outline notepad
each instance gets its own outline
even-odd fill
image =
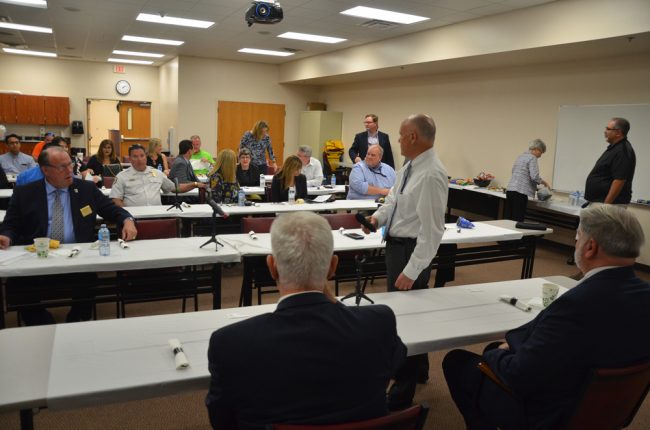
[[[323,203],[327,202],[330,198],[331,196],[328,194],[324,194],[326,195],[322,195],[316,196],[313,200],[312,198],[312,202],[317,203]]]

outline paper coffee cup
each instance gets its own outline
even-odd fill
[[[543,283],[542,288],[542,300],[544,308],[548,307],[557,297],[559,292],[559,286],[555,284],[551,283]]]
[[[34,246],[36,250],[37,257],[42,258],[47,258],[49,252],[50,238],[44,237],[34,238]]]

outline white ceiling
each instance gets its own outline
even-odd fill
[[[20,24],[53,27],[53,34],[46,34],[0,29],[0,45],[57,53],[60,58],[72,58],[93,61],[106,61],[114,49],[162,53],[165,57],[155,61],[154,65],[160,65],[179,55],[277,64],[468,20],[551,2],[555,0],[284,0],[280,1],[285,19],[279,24],[247,26],[243,16],[251,4],[251,0],[48,0],[48,9],[41,9],[0,3],[0,19]],[[386,9],[429,17],[426,21],[410,25],[399,25],[383,30],[363,27],[364,19],[340,15],[341,11],[359,5]],[[217,24],[205,30],[135,21],[135,17],[141,12],[213,21]],[[346,38],[346,42],[333,45],[276,38],[276,35],[290,31]],[[124,34],[182,40],[186,43],[178,47],[120,41]],[[237,53],[243,47],[279,50],[298,50],[295,56],[284,57],[271,57]]]

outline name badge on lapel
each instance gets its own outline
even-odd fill
[[[83,217],[85,217],[89,216],[93,213],[92,208],[88,205],[87,205],[80,209],[80,211]]]

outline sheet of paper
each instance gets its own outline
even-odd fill
[[[328,201],[331,196],[332,195],[326,194],[324,195],[320,195],[315,197],[312,201],[318,203],[323,203]]]

